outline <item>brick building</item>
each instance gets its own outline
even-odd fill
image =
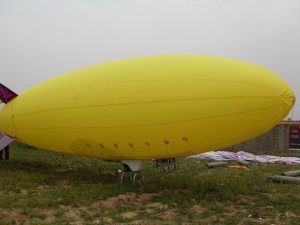
[[[285,152],[291,150],[300,150],[300,121],[290,120],[286,120],[265,134],[253,139],[237,145],[228,148],[225,150],[242,151],[260,150],[265,151],[272,151]]]

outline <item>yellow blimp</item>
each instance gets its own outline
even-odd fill
[[[0,130],[8,136],[35,147],[63,153],[101,158],[111,160],[133,160],[156,159],[186,156],[208,151],[219,149],[240,143],[266,132],[278,124],[290,111],[295,101],[295,97],[289,85],[277,75],[260,66],[230,58],[196,55],[162,55],[136,58],[104,63],[76,70],[56,77],[29,89],[18,96],[2,85],[2,99],[6,104],[0,112]]]

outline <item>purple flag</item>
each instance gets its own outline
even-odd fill
[[[15,92],[12,91],[8,88],[2,84],[0,82],[0,100],[2,100],[2,102],[7,103],[14,98],[18,96]]]

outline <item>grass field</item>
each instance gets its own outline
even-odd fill
[[[285,171],[300,168],[295,166],[279,165],[252,165],[249,171],[244,170],[220,168],[207,170],[204,165],[207,161],[180,159],[179,163],[180,169],[170,173],[157,173],[151,162],[147,162],[145,169],[145,182],[141,184],[120,184],[118,178],[111,175],[111,171],[116,168],[122,169],[121,165],[96,159],[75,157],[39,151],[19,144],[14,144],[11,148],[11,161],[0,161],[0,224],[133,224],[257,224],[300,224],[300,185],[279,184],[268,181],[267,177]]]

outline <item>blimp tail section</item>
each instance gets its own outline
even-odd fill
[[[10,102],[13,99],[18,96],[17,94],[2,84],[0,82],[0,103],[4,103],[6,104]],[[0,133],[0,150],[2,150],[3,149],[14,141],[16,140],[13,137],[3,134]],[[0,125],[3,125],[6,118],[7,117],[1,117],[0,115]],[[0,132],[2,132],[5,130],[1,130],[2,126],[0,126]]]
[[[2,84],[0,82],[0,103],[2,102],[6,104],[7,103],[13,99],[18,96],[17,94]]]

